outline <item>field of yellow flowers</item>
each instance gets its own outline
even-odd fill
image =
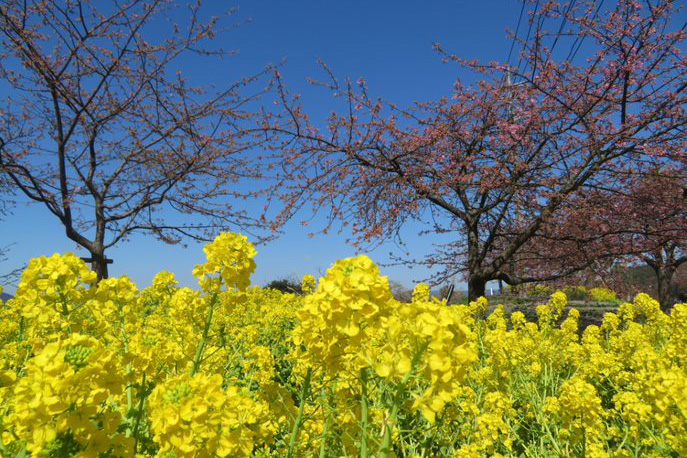
[[[204,248],[208,262],[193,269],[201,289],[178,288],[172,273],[160,272],[149,289],[140,290],[126,277],[104,280],[94,287],[95,275],[73,254],[36,259],[28,265],[14,299],[0,305],[0,456],[5,457],[226,457],[438,457],[687,457],[687,304],[676,305],[668,317],[649,296],[641,294],[604,318],[603,324],[578,331],[578,311],[566,308],[566,294],[557,292],[537,310],[538,323],[528,322],[520,312],[507,317],[502,306],[486,318],[487,301],[483,298],[466,306],[447,306],[429,296],[428,286],[417,286],[411,303],[399,303],[392,298],[387,280],[366,256],[338,261],[316,285],[313,277],[304,278],[304,297],[249,286],[256,252],[244,236],[224,233]]]

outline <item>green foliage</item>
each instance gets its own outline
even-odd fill
[[[582,301],[586,301],[590,299],[589,291],[586,287],[582,286],[566,286],[563,290],[569,300]]]
[[[279,291],[283,293],[289,293],[293,294],[302,295],[303,293],[302,284],[292,279],[286,278],[281,279],[273,280],[266,285],[264,289],[273,289]]]

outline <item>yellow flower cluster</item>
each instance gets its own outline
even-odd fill
[[[56,255],[31,260],[23,274],[14,299],[14,307],[24,321],[28,339],[34,346],[39,346],[48,341],[55,340],[58,336],[80,331],[86,319],[84,305],[91,297],[91,292],[88,286],[94,284],[97,278],[95,273],[91,271],[81,259],[70,253],[64,256]]]
[[[250,284],[250,276],[255,269],[256,265],[253,259],[257,253],[253,245],[249,243],[247,237],[230,233],[222,233],[212,243],[205,246],[204,251],[207,260],[205,264],[196,266],[193,271],[193,275],[197,278],[202,290],[209,292],[217,292],[223,283],[227,290],[236,289],[243,292]]]
[[[598,396],[595,387],[579,376],[566,381],[561,385],[558,397],[551,397],[546,400],[545,411],[553,413],[562,424],[561,433],[562,438],[585,441],[584,445],[588,448],[590,442],[597,442],[605,436],[605,426],[603,420],[605,413],[601,406],[601,400]]]
[[[198,374],[192,377],[185,375],[168,379],[153,390],[148,403],[148,409],[155,442],[160,444],[158,456],[194,457],[203,456],[221,456],[247,457],[251,455],[256,442],[267,440],[272,432],[263,427],[269,410],[264,403],[254,401],[249,397],[241,394],[236,387],[222,388],[222,376],[214,375]]]
[[[303,294],[312,294],[316,289],[316,280],[314,276],[310,275],[306,275],[302,280],[302,284],[301,286]]]
[[[617,296],[615,292],[609,289],[605,288],[592,288],[589,290],[589,294],[592,300],[598,302],[613,302],[617,300]]]
[[[417,303],[430,302],[430,289],[428,285],[423,283],[419,283],[414,287],[412,295],[412,302]]]
[[[36,259],[29,264],[15,297],[0,308],[0,456],[157,457],[249,456],[261,457],[418,456],[490,457],[543,456],[635,457],[640,456],[687,456],[687,304],[675,305],[670,315],[664,314],[656,302],[644,293],[605,316],[601,325],[580,330],[580,312],[568,308],[566,295],[558,291],[536,310],[539,320],[530,323],[523,314],[498,305],[489,316],[486,298],[454,307],[431,297],[427,285],[417,285],[411,304],[394,301],[386,279],[367,256],[339,261],[317,283],[311,275],[303,278],[303,296],[249,286],[255,250],[245,237],[224,233],[205,249],[207,262],[193,270],[201,286],[199,291],[179,287],[173,273],[159,272],[148,289],[139,290],[126,276],[94,283],[95,278],[82,261],[72,255]]]
[[[473,404],[475,419],[475,424],[464,445],[455,453],[455,457],[498,456],[497,449],[504,449],[509,452],[513,452],[513,442],[515,435],[509,423],[516,418],[516,412],[512,405],[512,401],[500,392],[490,392],[485,395],[482,412]]]
[[[16,437],[26,442],[26,449],[35,455],[55,449],[68,448],[74,452],[80,452],[85,456],[96,456],[100,453],[109,453],[118,456],[128,456],[132,449],[132,441],[121,436],[117,431],[122,418],[111,401],[111,396],[121,393],[125,381],[120,372],[120,364],[116,355],[108,351],[95,338],[73,333],[69,338],[48,344],[26,364],[23,376],[13,385],[13,394],[9,407],[10,413],[4,422]]]
[[[388,346],[403,349],[407,352],[399,361],[407,361],[410,370],[410,355],[418,360],[414,365],[417,371],[428,382],[428,386],[422,394],[415,399],[413,408],[418,409],[429,422],[434,422],[437,414],[461,392],[462,383],[469,367],[478,358],[475,349],[468,343],[470,330],[464,323],[463,315],[458,310],[431,303],[412,306],[405,305],[400,312],[410,321],[405,332],[398,329],[390,329]]]
[[[380,276],[378,269],[366,255],[337,262],[320,281],[317,291],[305,298],[303,307],[296,313],[300,321],[293,334],[293,344],[302,347],[303,353],[298,358],[300,362],[313,367],[321,366],[329,374],[335,374],[342,370],[346,370],[355,373],[367,365],[363,354],[359,351],[362,346],[374,339],[382,324],[382,319],[389,315],[392,304],[392,298],[386,278]]]
[[[571,300],[585,300],[604,303],[618,303],[618,297],[616,293],[610,289],[601,287],[589,288],[582,286],[568,286],[563,289],[563,291]]]

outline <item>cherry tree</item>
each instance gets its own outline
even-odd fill
[[[626,244],[630,253],[638,253],[634,257],[650,266],[656,275],[658,299],[664,312],[669,310],[675,302],[671,289],[673,277],[681,265],[687,263],[687,173],[683,170],[659,170],[648,176],[634,187],[631,194],[627,196],[622,195],[618,198],[610,220],[617,225],[618,232],[625,231],[619,238]]]
[[[12,284],[14,284],[19,277],[22,268],[16,267],[8,271],[4,263],[8,261],[9,252],[11,248],[11,243],[4,241],[0,249],[0,276],[0,287]],[[0,228],[3,221],[11,217],[12,213],[12,203],[11,199],[13,191],[12,187],[6,178],[0,175]]]
[[[168,243],[177,243],[186,238],[206,240],[220,229],[241,227],[245,230],[258,227],[262,222],[232,206],[233,199],[255,196],[254,192],[239,193],[235,184],[242,179],[260,178],[260,168],[245,152],[252,144],[246,141],[242,124],[252,116],[246,105],[264,90],[253,85],[260,75],[244,77],[217,89],[195,85],[181,73],[182,65],[222,57],[228,53],[212,47],[219,18],[203,21],[199,3],[182,8],[170,0],[132,0],[121,2],[99,2],[88,0],[6,0],[0,6],[0,78],[5,97],[0,108],[0,175],[10,180],[16,192],[46,208],[64,226],[67,237],[89,251],[99,279],[108,277],[106,250],[138,231]]]
[[[614,263],[603,262],[611,260],[628,266],[646,264],[653,270],[656,278],[656,294],[663,310],[667,311],[675,302],[671,287],[673,278],[680,266],[687,263],[687,171],[683,165],[662,161],[647,171],[628,174],[622,179],[623,186],[606,186],[591,190],[583,196],[576,196],[556,220],[551,222],[546,239],[559,241],[564,239],[569,245],[565,248],[553,250],[571,265],[580,265],[582,260],[592,260],[585,267],[599,261],[607,267]],[[533,268],[546,268],[546,258],[531,256],[528,264]],[[536,235],[531,241],[532,245],[547,245]]]
[[[441,51],[446,59],[475,72],[480,81],[470,85],[457,81],[450,95],[438,101],[420,103],[405,109],[371,96],[364,82],[339,81],[327,67],[328,79],[324,84],[343,105],[329,116],[326,128],[315,126],[308,118],[305,107],[280,84],[278,103],[283,110],[263,116],[261,129],[279,136],[273,147],[284,155],[283,198],[288,207],[283,216],[288,217],[307,203],[330,216],[326,231],[337,222],[350,223],[359,244],[398,237],[408,221],[426,222],[426,234],[450,235],[453,239],[420,262],[443,267],[437,282],[462,272],[468,283],[470,300],[484,294],[487,281],[501,279],[511,284],[555,278],[570,273],[564,271],[522,276],[512,269],[513,262],[534,236],[559,212],[569,197],[588,187],[609,182],[638,158],[663,156],[669,151],[684,151],[687,76],[682,48],[687,37],[681,24],[675,24],[675,5],[670,1],[640,3],[622,0],[603,8],[591,1],[574,3],[532,2],[529,20],[531,32],[525,39],[512,36],[521,49],[519,66],[468,61]],[[573,52],[560,50],[565,41]]]

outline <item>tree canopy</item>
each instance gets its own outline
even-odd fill
[[[409,221],[425,221],[428,233],[452,235],[453,241],[439,248],[421,262],[444,267],[438,281],[462,272],[467,281],[471,300],[484,294],[486,281],[500,279],[512,284],[559,278],[581,267],[574,266],[531,276],[515,270],[513,261],[562,209],[570,198],[588,189],[616,182],[616,177],[630,173],[637,162],[649,158],[684,159],[687,74],[683,48],[687,37],[684,24],[675,22],[677,7],[673,1],[637,2],[624,0],[602,7],[595,2],[531,2],[528,36],[511,38],[519,45],[519,65],[467,61],[440,50],[445,59],[475,72],[479,81],[471,86],[458,81],[449,95],[441,100],[420,103],[404,109],[370,95],[364,81],[341,81],[325,66],[329,79],[324,84],[345,107],[332,112],[325,128],[311,123],[306,108],[281,85],[278,102],[282,109],[263,118],[263,129],[279,135],[273,147],[283,154],[285,167],[283,200],[288,204],[283,216],[288,217],[306,202],[329,215],[329,221],[350,224],[361,242],[394,238]]]
[[[246,105],[266,88],[253,86],[261,75],[235,76],[236,81],[217,89],[196,85],[181,72],[180,59],[189,54],[196,59],[222,58],[226,53],[212,45],[218,18],[202,21],[199,1],[185,9],[168,0],[131,1],[108,3],[85,0],[7,0],[0,5],[0,80],[8,98],[0,112],[0,174],[23,196],[43,206],[63,224],[67,237],[88,250],[99,278],[107,277],[106,250],[138,231],[175,244],[188,237],[205,241],[222,229],[259,228],[262,222],[233,205],[235,198],[256,196],[256,184],[251,191],[239,191],[236,183],[243,179],[260,179],[262,169],[254,164],[255,157],[244,154],[254,143],[245,139],[243,123],[252,116]]]

